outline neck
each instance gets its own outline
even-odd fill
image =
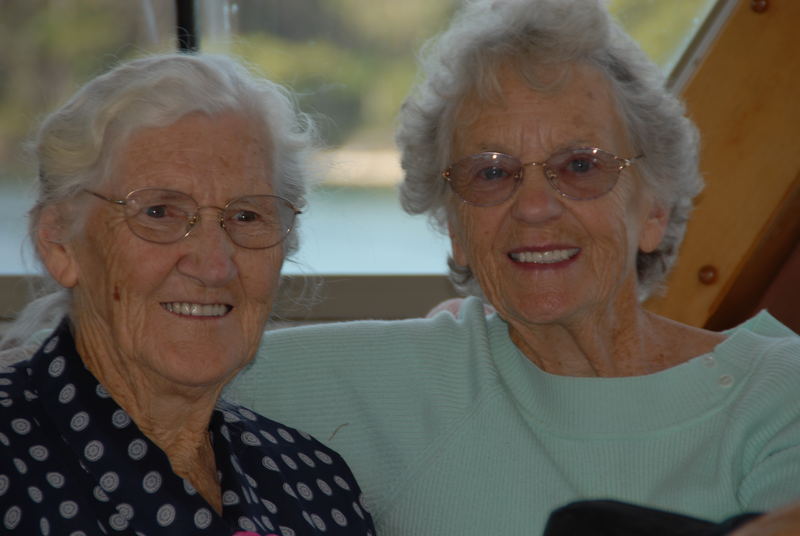
[[[524,326],[509,324],[509,330],[512,340],[528,358],[541,369],[549,373],[570,376],[618,376],[635,375],[639,372],[633,357],[636,353],[634,349],[641,346],[641,341],[634,334],[626,335],[623,341],[613,333],[605,332],[604,326],[588,324],[577,326],[560,324],[556,325]]]
[[[221,508],[220,491],[216,476],[216,465],[208,431],[211,416],[223,386],[180,386],[137,364],[137,360],[120,354],[109,342],[114,340],[100,325],[88,330],[86,325],[77,325],[75,337],[77,351],[87,368],[109,392],[117,404],[124,409],[142,432],[146,436],[165,452],[175,473],[191,482],[197,491],[219,512]]]
[[[634,293],[629,293],[607,306],[574,314],[570,318],[558,322],[534,324],[515,319],[509,319],[509,330],[512,340],[533,363],[546,372],[559,375],[611,377],[644,375],[671,367],[688,358],[677,352],[670,350],[665,336],[664,319],[646,311],[639,306]]]

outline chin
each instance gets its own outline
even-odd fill
[[[161,367],[162,375],[179,385],[192,386],[215,386],[228,381],[250,361],[237,353],[232,353],[230,347],[226,348],[220,347],[216,349],[209,345],[201,349],[195,350],[184,348],[179,351],[163,358]]]
[[[580,308],[575,304],[570,302],[563,293],[549,293],[547,294],[537,294],[525,299],[522,303],[515,304],[515,317],[524,319],[526,323],[541,324],[557,323],[560,321],[567,320],[578,312]]]

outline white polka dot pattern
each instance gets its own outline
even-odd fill
[[[87,412],[81,411],[74,415],[70,422],[70,426],[72,430],[77,432],[82,431],[86,428],[89,424],[90,419]]]
[[[95,462],[99,460],[103,455],[105,449],[101,441],[93,440],[86,444],[84,451],[84,457],[91,462]]]
[[[165,527],[171,525],[175,519],[176,513],[175,508],[170,504],[166,504],[160,507],[156,515],[156,520],[160,526]]]
[[[196,528],[201,529],[205,529],[211,524],[212,520],[212,515],[210,511],[206,508],[201,508],[195,513],[194,517],[194,521]]]
[[[301,452],[299,453],[298,454],[298,458],[309,467],[312,468],[316,466],[315,462],[307,455]]]
[[[298,466],[297,465],[287,454],[282,454],[281,457],[282,460],[287,467],[293,470],[297,470]]]
[[[60,356],[52,360],[48,369],[49,374],[53,377],[59,377],[63,372],[65,368],[66,364],[64,357]]]
[[[38,488],[34,486],[28,486],[28,495],[35,503],[39,503],[43,501],[43,496],[42,491]]]
[[[32,459],[36,461],[46,461],[49,455],[49,452],[45,446],[39,445],[35,445],[29,448],[29,453]]]
[[[120,409],[115,411],[112,417],[112,424],[117,428],[123,428],[130,424],[131,420],[128,414],[124,410]]]
[[[331,510],[331,516],[335,523],[337,523],[339,526],[346,527],[348,523],[346,516],[342,512],[335,508]]]
[[[61,488],[64,484],[64,476],[57,472],[48,472],[46,475],[46,479],[51,486],[55,488]]]
[[[66,519],[70,519],[75,516],[78,512],[79,508],[76,502],[71,500],[67,500],[62,502],[59,506],[59,512],[62,517]]]
[[[268,456],[264,456],[262,460],[262,465],[269,470],[278,472],[280,470],[277,465],[277,464],[272,458]]]
[[[21,435],[24,435],[30,432],[31,428],[30,422],[26,419],[20,418],[11,420],[11,426],[14,432]]]
[[[3,519],[5,528],[9,530],[12,530],[16,528],[20,521],[22,516],[22,510],[17,506],[13,504],[6,512]]]
[[[146,455],[147,451],[147,447],[146,442],[140,439],[136,439],[129,444],[128,449],[128,455],[131,459],[136,460],[140,460]]]
[[[119,484],[119,478],[117,474],[113,472],[107,472],[101,476],[100,481],[100,485],[103,490],[108,493],[112,493],[118,488]]]
[[[149,494],[155,493],[160,489],[162,481],[162,477],[158,471],[149,471],[145,476],[142,481],[142,487],[145,492]]]
[[[239,497],[236,493],[231,490],[228,490],[223,493],[222,497],[222,501],[224,505],[234,505],[239,503]]]
[[[370,517],[360,512],[357,485],[342,459],[308,435],[266,419],[245,408],[220,401],[209,426],[217,459],[223,506],[222,514],[215,513],[188,480],[175,476],[164,453],[148,439],[102,385],[83,367],[65,323],[30,361],[0,369],[0,402],[8,416],[0,421],[0,534],[78,536],[121,533],[148,536],[180,534],[215,535],[240,531],[261,535],[368,535],[373,531]]]
[[[76,392],[73,384],[67,384],[60,390],[58,398],[59,402],[63,404],[67,404],[73,400]]]

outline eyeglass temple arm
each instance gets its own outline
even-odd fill
[[[637,160],[644,158],[645,154],[642,153],[630,158],[617,157],[621,162],[620,171],[626,167],[630,166]]]
[[[102,200],[115,204],[124,206],[127,202],[124,200],[117,200],[103,196],[103,195],[88,189],[84,189],[84,191]]]

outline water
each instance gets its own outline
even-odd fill
[[[28,188],[14,181],[2,181],[0,185],[0,275],[20,275],[35,272],[35,265],[33,261],[32,246],[26,242],[27,224],[26,214],[33,202],[34,197]]]
[[[429,228],[426,218],[420,216],[410,217],[401,210],[394,188],[325,187],[311,194],[300,224],[301,247],[295,257],[296,263],[289,262],[284,265],[284,273],[291,274],[359,275],[370,274],[394,275],[415,274],[446,274],[446,257],[449,246],[447,239]],[[23,186],[13,183],[0,184],[0,275],[21,275],[35,271],[30,246],[23,246],[26,230],[26,212],[32,203],[32,197]]]

